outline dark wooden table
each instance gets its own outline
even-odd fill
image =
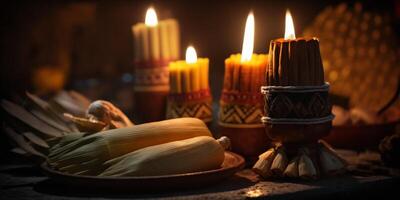
[[[266,197],[274,199],[350,199],[364,197],[385,199],[389,198],[396,199],[397,191],[400,187],[399,171],[382,166],[379,161],[379,154],[372,152],[368,152],[359,154],[351,151],[340,151],[340,154],[344,156],[350,163],[348,172],[344,176],[331,177],[316,181],[262,180],[250,170],[246,169],[238,173],[234,176],[222,182],[210,185],[209,187],[203,188],[180,191],[171,191],[159,193],[144,193],[103,191],[86,188],[73,188],[58,184],[49,179],[42,174],[39,168],[31,165],[14,163],[4,164],[0,165],[0,172],[1,190],[0,195],[1,199],[65,199],[69,200],[76,199],[126,199],[147,198],[156,199],[160,198],[175,199],[233,199],[262,198]]]

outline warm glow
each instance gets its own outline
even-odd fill
[[[247,18],[246,23],[244,37],[242,49],[241,62],[250,61],[253,53],[254,43],[254,31],[255,27],[254,16],[252,12],[251,11]]]
[[[145,24],[148,26],[156,26],[158,23],[158,21],[156,13],[153,7],[151,7],[147,10],[145,20]]]
[[[186,51],[186,63],[192,64],[197,62],[197,54],[193,46],[189,46]]]
[[[292,17],[289,10],[286,11],[285,24],[285,34],[284,39],[286,40],[291,39],[293,39],[291,40],[296,39],[295,34],[294,25]]]

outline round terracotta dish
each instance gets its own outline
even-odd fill
[[[244,167],[244,158],[232,152],[225,152],[225,159],[220,169],[190,173],[170,175],[158,176],[128,177],[106,177],[86,176],[82,176],[63,173],[53,169],[48,166],[47,163],[43,163],[41,167],[44,173],[54,181],[61,184],[76,187],[92,188],[110,190],[146,191],[150,189],[152,191],[161,190],[171,190],[207,186],[222,180],[231,176]]]

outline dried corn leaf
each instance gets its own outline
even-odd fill
[[[90,100],[83,95],[77,92],[78,91],[71,90],[68,92],[71,97],[76,100],[80,104],[82,108],[88,108],[91,102]]]
[[[4,126],[4,131],[9,137],[11,139],[23,150],[30,154],[40,158],[45,159],[46,157],[45,155],[38,151],[33,148],[24,138],[24,137],[15,132],[14,130],[9,127]]]
[[[78,130],[76,126],[62,116],[63,111],[56,109],[47,102],[43,100],[39,97],[35,95],[28,92],[26,92],[26,94],[28,98],[35,106],[36,107],[49,115],[53,119],[59,123],[61,124],[65,124],[69,129],[72,132],[77,132]]]
[[[53,109],[52,108],[49,104],[49,103],[43,100],[39,97],[35,95],[28,92],[26,92],[26,94],[31,103],[36,107],[47,113],[47,114],[51,116],[56,120],[63,122],[68,122],[63,118],[61,117],[61,113],[60,113]]]
[[[22,134],[31,142],[37,145],[38,146],[45,148],[49,148],[49,145],[45,142],[47,141],[45,141],[36,135],[30,132],[26,132]]]
[[[17,154],[25,156],[29,155],[28,154],[26,151],[18,147],[11,149],[10,151]]]
[[[60,91],[51,101],[61,107],[64,111],[64,112],[71,113],[77,116],[85,116],[86,111],[87,107],[83,107],[74,99],[65,91]]]
[[[39,97],[35,95],[28,92],[26,92],[26,94],[28,98],[29,99],[30,99],[32,103],[33,103],[37,106],[44,110],[48,110],[49,108],[49,106],[47,102],[43,100]],[[55,112],[54,114],[56,114]]]
[[[44,134],[47,137],[58,137],[63,135],[62,132],[48,125],[31,114],[22,107],[16,104],[6,100],[2,100],[1,105],[2,107],[7,113],[20,120],[29,126]]]
[[[72,132],[66,124],[62,124],[58,122],[52,117],[38,110],[34,109],[30,110],[30,112],[36,117],[54,128],[55,128],[62,132]]]

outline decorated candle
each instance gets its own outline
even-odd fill
[[[317,38],[296,38],[292,18],[289,11],[286,12],[285,37],[271,41],[270,48],[269,66],[267,71],[266,86],[261,87],[261,92],[264,96],[264,116],[260,119],[265,125],[265,132],[272,141],[273,147],[262,154],[254,165],[252,170],[264,178],[275,177],[285,177],[305,179],[316,179],[345,172],[347,162],[334,152],[331,146],[320,140],[331,132],[333,116],[331,112],[331,106],[329,98],[329,84],[324,82],[324,73],[319,48],[319,42]]]
[[[209,62],[208,58],[198,58],[195,49],[191,46],[189,46],[186,51],[186,61],[181,60],[174,62],[170,62],[169,66],[170,76],[170,93],[175,94],[184,93],[197,92],[201,90],[208,90],[209,88],[208,78]]]
[[[289,11],[286,12],[285,29],[285,34],[284,38],[281,38],[271,41],[269,49],[270,53],[268,71],[267,69],[266,85],[287,86],[289,85],[312,86],[324,85],[324,75],[322,62],[320,54],[318,39],[314,37],[310,38],[296,38],[294,28],[292,16]]]
[[[145,23],[138,23],[133,26],[132,29],[134,40],[134,70],[135,80],[134,89],[135,93],[134,97],[135,106],[136,120],[141,123],[161,120],[165,119],[167,98],[170,90],[169,79],[169,73],[168,62],[179,59],[180,55],[179,43],[180,43],[179,27],[178,22],[174,19],[169,19],[158,21],[156,12],[153,8],[149,8],[146,13]],[[151,103],[149,103],[149,99],[151,99]]]
[[[225,69],[223,90],[221,95],[218,119],[219,130],[221,134],[230,138],[232,145],[232,151],[240,154],[246,157],[246,161],[250,163],[256,160],[259,154],[265,150],[269,144],[264,127],[260,119],[263,115],[264,101],[260,89],[264,81],[266,68],[268,64],[268,54],[253,54],[255,23],[254,17],[251,12],[247,17],[241,54],[234,54],[225,60]]]

